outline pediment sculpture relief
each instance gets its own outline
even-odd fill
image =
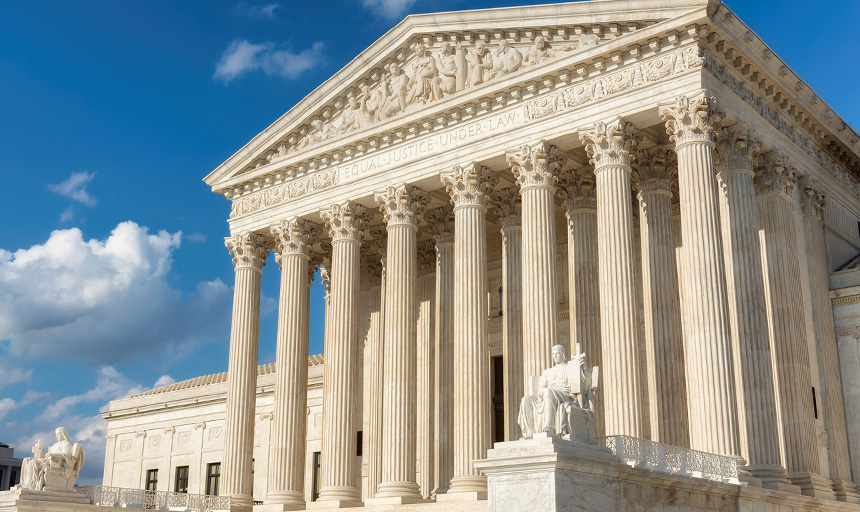
[[[556,345],[551,348],[552,354],[553,366],[543,371],[533,395],[523,396],[518,417],[518,422],[522,432],[522,439],[530,439],[537,433],[583,441],[591,441],[594,435],[593,426],[594,395],[597,389],[598,367],[585,368],[585,353],[575,354],[568,362],[565,346]]]
[[[71,442],[67,430],[63,427],[58,427],[55,432],[57,440],[49,449],[47,455],[43,451],[43,446],[40,439],[32,449],[33,457],[28,457],[23,460],[21,469],[22,473],[20,488],[30,490],[42,491],[69,492],[73,490],[75,482],[84,463],[84,448],[79,444]]]
[[[593,34],[582,34],[575,43],[552,44],[545,36],[536,36],[530,47],[519,50],[506,39],[501,39],[494,46],[478,39],[474,44],[442,42],[434,52],[424,41],[411,44],[412,60],[389,62],[376,78],[362,82],[358,89],[349,91],[342,105],[336,100],[333,108],[323,108],[322,116],[314,118],[297,132],[291,134],[264,157],[270,162],[282,158],[308,147],[364,128],[458,93],[504,77],[525,68],[535,66],[580,49],[597,45],[600,37]],[[253,167],[261,167],[265,162],[258,160]]]

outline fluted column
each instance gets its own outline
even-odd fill
[[[321,487],[318,501],[360,503],[361,495],[356,486],[356,408],[354,391],[358,366],[359,338],[358,320],[359,294],[360,233],[364,223],[365,212],[363,206],[344,201],[320,212],[329,230],[332,247],[332,260],[329,307],[327,314],[329,329],[325,350],[321,468]]]
[[[497,178],[489,174],[488,168],[474,163],[464,166],[456,166],[452,171],[441,176],[454,206],[455,226],[454,253],[454,372],[454,473],[448,493],[486,493],[487,485],[485,476],[472,466],[472,461],[485,458],[491,443],[490,430],[491,413],[490,408],[488,327],[487,322],[487,300],[486,197],[492,190]]]
[[[642,388],[639,351],[639,329],[635,291],[631,177],[631,157],[636,149],[638,136],[633,133],[631,125],[618,118],[609,123],[597,122],[593,131],[581,134],[596,177],[598,250],[599,256],[599,286],[602,361],[601,376],[603,390],[606,433],[610,435],[622,434],[637,437],[644,437],[643,413],[640,392]]]
[[[383,437],[382,479],[376,496],[380,498],[395,498],[405,501],[421,498],[416,480],[416,375],[416,317],[417,313],[416,264],[416,216],[422,212],[429,198],[421,189],[402,184],[376,193],[375,198],[384,216],[388,232],[386,275],[385,329],[385,344],[383,404]]]
[[[435,255],[435,243],[431,240],[423,240],[417,244],[418,264],[417,292],[418,296],[417,334],[418,340],[417,363],[418,380],[417,409],[417,482],[420,488],[422,497],[429,498],[434,490],[434,473],[433,469],[435,438],[434,432],[435,392],[435,369],[434,300],[436,280],[434,272],[436,268]]]
[[[558,310],[556,259],[556,232],[554,212],[554,198],[556,177],[564,160],[555,147],[542,140],[533,145],[524,145],[517,150],[508,152],[506,156],[507,163],[511,166],[520,189],[522,205],[522,258],[535,270],[522,283],[523,321],[523,367],[524,391],[531,394],[531,378],[540,376],[545,369],[551,366],[551,348],[559,343],[557,324]]]
[[[659,109],[675,147],[678,158],[684,265],[684,301],[682,313],[685,317],[684,339],[691,448],[718,454],[740,456],[737,405],[727,298],[725,266],[723,256],[712,132],[723,116],[715,110],[713,98],[702,97],[692,100],[682,96],[673,104]]]
[[[774,152],[766,165],[757,169],[755,179],[757,198],[757,209],[767,303],[768,323],[774,362],[776,387],[778,395],[778,410],[782,428],[783,458],[789,479],[807,495],[827,497],[832,496],[829,482],[816,475],[820,469],[811,394],[811,376],[801,284],[801,272],[794,218],[796,205],[795,198],[798,172],[780,152]]]
[[[261,272],[268,252],[262,236],[251,234],[237,234],[225,239],[225,244],[232,255],[235,269],[235,282],[228,367],[222,486],[221,494],[232,498],[232,507],[241,512],[250,511],[253,505],[252,486],[252,470],[258,353]]]
[[[815,336],[820,367],[819,372],[822,377],[821,392],[828,443],[829,477],[833,485],[833,490],[838,500],[857,503],[860,498],[856,485],[852,483],[842,384],[832,306],[829,291],[829,277],[823,216],[826,200],[824,190],[820,183],[813,179],[803,179],[801,191],[806,247],[806,251],[809,256],[808,267],[810,282]]]
[[[435,425],[434,480],[437,494],[447,493],[454,470],[453,449],[453,367],[452,363],[454,356],[454,304],[453,300],[454,280],[454,226],[453,209],[449,204],[426,212],[424,217],[433,232],[436,245],[435,332]]]
[[[368,331],[368,383],[366,394],[370,398],[367,402],[367,423],[365,437],[367,441],[367,450],[365,456],[368,465],[367,476],[367,499],[375,497],[381,479],[383,438],[382,425],[383,403],[379,398],[383,393],[384,369],[383,365],[384,353],[384,331],[385,327],[384,316],[385,292],[385,240],[386,232],[384,228],[372,228],[368,230],[374,239],[363,260],[369,275],[371,285],[370,324]]]
[[[521,208],[520,192],[516,187],[510,187],[498,191],[494,199],[495,211],[501,223],[502,246],[503,356],[504,408],[504,429],[506,441],[518,440],[521,435],[518,419],[519,405],[524,395],[523,356],[523,339],[522,286],[523,282]]]
[[[660,149],[649,152],[643,149],[637,152],[633,176],[638,193],[641,242],[645,337],[648,373],[651,439],[665,444],[689,447],[689,437],[683,339],[682,335],[679,290],[672,221],[672,183],[677,177],[677,164],[674,152]]]
[[[753,179],[753,164],[762,146],[748,126],[742,125],[730,132],[726,128],[720,131],[717,149],[721,205],[722,229],[727,276],[727,293],[732,333],[735,374],[738,398],[739,438],[742,457],[747,461],[751,473],[762,481],[762,486],[778,489],[789,482],[780,460],[778,422],[770,345],[767,324],[764,283],[762,275],[761,256]]]
[[[584,167],[579,169],[562,173],[559,177],[558,188],[563,201],[567,223],[568,257],[569,319],[571,344],[580,343],[588,365],[602,368],[602,359],[600,333],[600,298],[596,184],[596,179],[592,168]],[[596,392],[594,400],[594,414],[595,436],[605,436],[603,393],[601,384]]]
[[[294,217],[283,221],[270,229],[276,243],[276,261],[281,267],[281,277],[276,355],[276,380],[274,392],[273,423],[271,438],[271,462],[268,466],[268,491],[265,504],[290,505],[301,508],[305,505],[304,490],[307,414],[308,325],[309,319],[309,258],[308,245],[311,241],[313,226],[309,221]]]

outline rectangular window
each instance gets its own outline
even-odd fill
[[[13,487],[18,484],[17,480],[18,476],[18,472],[15,470],[11,470],[10,475],[10,487]]]
[[[357,433],[356,444],[356,455],[357,457],[361,457],[363,452],[363,435],[362,431],[358,431]]]
[[[181,466],[176,468],[175,481],[174,492],[183,493],[187,493],[188,491],[189,470],[189,466]]]
[[[320,487],[321,481],[320,483],[321,474],[320,476],[321,460],[321,452],[314,452],[312,461],[313,463],[312,476],[313,474],[312,489],[312,501],[316,502],[319,496]]]
[[[206,494],[215,496],[219,495],[220,473],[221,466],[220,461],[216,463],[209,463],[207,466]]]
[[[150,491],[156,491],[157,489],[158,473],[158,469],[151,469],[146,471],[146,483],[145,490]]]

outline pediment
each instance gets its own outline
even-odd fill
[[[349,142],[356,133],[376,130],[377,126],[390,126],[400,118],[410,118],[412,113],[428,110],[459,95],[466,95],[542,67],[551,68],[553,62],[610,42],[615,39],[708,6],[708,0],[679,0],[669,3],[662,0],[593,0],[560,4],[409,16],[304,99],[205,178],[214,191],[221,192],[254,175],[255,170]],[[308,171],[289,169],[287,175]]]

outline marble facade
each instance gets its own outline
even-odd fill
[[[835,317],[829,274],[860,251],[860,137],[723,4],[710,0],[597,0],[567,4],[410,16],[207,176],[205,183],[231,201],[229,249],[237,272],[228,372],[111,403],[105,485],[138,487],[149,464],[171,476],[180,459],[195,469],[198,492],[207,463],[221,462],[221,493],[231,496],[235,510],[279,510],[354,506],[403,508],[426,505],[486,507],[487,475],[475,466],[496,442],[519,439],[518,404],[550,362],[550,347],[581,348],[601,373],[593,410],[597,436],[623,435],[735,458],[741,480],[770,499],[860,503],[856,483],[860,470],[860,385],[854,313]],[[281,271],[276,363],[258,368],[260,274]],[[326,284],[325,354],[306,363],[309,309],[307,291],[315,267]]]

